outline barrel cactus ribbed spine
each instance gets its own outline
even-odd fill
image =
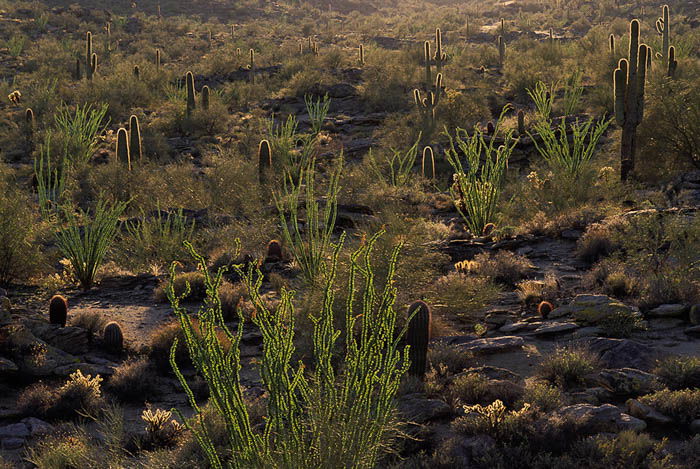
[[[104,344],[108,351],[115,353],[120,353],[123,349],[123,344],[124,340],[121,326],[115,321],[110,321],[105,327],[103,333],[103,338]]]
[[[68,309],[68,300],[64,296],[60,295],[55,295],[50,299],[49,310],[49,320],[51,324],[55,324],[63,327],[66,325]]]
[[[424,302],[419,300],[410,305],[407,312],[407,317],[409,322],[406,334],[406,344],[410,347],[409,352],[410,365],[409,374],[423,378],[427,369],[427,360],[428,346],[431,336],[431,311],[429,306]]]

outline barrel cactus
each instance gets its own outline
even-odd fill
[[[64,327],[66,324],[68,308],[68,300],[64,296],[60,295],[55,295],[50,299],[49,310],[49,320],[51,324],[56,324]]]
[[[108,351],[115,353],[121,352],[123,349],[123,333],[120,325],[116,321],[111,321],[105,326],[103,334],[103,340],[106,347]]]

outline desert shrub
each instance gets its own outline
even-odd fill
[[[588,375],[598,368],[598,359],[596,355],[585,348],[569,347],[561,347],[543,359],[539,366],[538,375],[542,378],[562,388],[567,388],[576,385],[584,384],[586,375]]]
[[[156,373],[150,361],[145,358],[128,360],[117,367],[105,386],[106,390],[116,397],[119,401],[141,403],[152,399],[158,394],[158,381]]]
[[[479,319],[476,314],[497,297],[500,290],[489,278],[477,276],[471,276],[453,272],[438,278],[430,288],[431,292],[427,299],[429,303],[434,305],[437,312],[445,314],[447,318],[455,317],[466,322],[472,322]]]
[[[453,421],[452,426],[456,431],[470,435],[488,434],[500,442],[505,442],[521,438],[533,419],[533,413],[528,403],[518,410],[508,410],[501,400],[497,400],[486,406],[478,404],[472,406],[464,405],[464,411],[466,415]]]
[[[464,404],[471,405],[484,402],[488,399],[489,393],[489,384],[487,378],[477,373],[464,373],[453,380],[450,384],[447,391],[452,402],[456,404]],[[491,403],[493,400],[489,400]]]
[[[184,337],[180,325],[176,322],[164,324],[155,329],[151,334],[147,348],[147,352],[150,359],[155,363],[157,372],[166,372],[170,370],[169,362],[171,350],[177,337],[179,343],[175,351],[175,359],[179,366],[183,367],[190,364],[189,357],[187,349],[183,343]]]
[[[624,222],[620,220],[606,223],[597,223],[588,227],[577,243],[577,254],[579,258],[592,264],[605,257],[609,256],[618,249],[620,248],[614,237],[615,229]]]
[[[186,272],[177,274],[172,280],[175,293],[180,297],[189,290],[187,297],[188,300],[201,301],[206,297],[206,287],[204,281],[204,277],[200,272],[194,271],[192,272]],[[167,294],[168,282],[163,280],[154,292],[155,299],[160,302],[168,302]]]
[[[469,367],[473,358],[470,354],[465,352],[461,347],[438,342],[430,347],[428,351],[428,361],[435,367],[443,365],[447,367],[448,371],[455,373],[462,372],[465,368]]]
[[[103,315],[102,313],[96,312],[82,311],[75,315],[71,315],[70,323],[72,326],[81,327],[87,331],[88,337],[88,341],[92,341],[94,334],[102,330],[108,321]]]
[[[11,187],[5,183],[0,173],[0,217],[3,221],[0,225],[0,284],[6,284],[16,280],[25,280],[39,272],[40,260],[42,254],[38,241],[40,233],[40,223],[28,201],[17,189]]]
[[[640,402],[648,405],[663,414],[673,418],[681,423],[688,424],[692,421],[700,418],[700,389],[673,390],[666,389],[639,398]]]
[[[514,285],[520,280],[528,275],[534,267],[532,263],[524,256],[509,251],[501,250],[494,253],[480,253],[474,257],[477,272],[497,282],[509,285]]]
[[[654,369],[654,374],[658,376],[664,384],[672,390],[677,390],[695,388],[700,388],[700,358],[693,356],[673,356],[661,360]]]
[[[99,375],[94,378],[90,375],[83,375],[82,371],[78,370],[69,376],[68,380],[61,387],[51,387],[42,383],[38,383],[26,388],[18,398],[18,407],[25,414],[44,418],[64,420],[79,418],[79,412],[91,413],[99,409],[104,403],[102,395],[101,385],[102,379]]]
[[[523,395],[520,402],[523,406],[527,402],[536,410],[547,413],[557,410],[564,405],[565,399],[561,390],[557,387],[551,385],[547,382],[536,380],[528,380],[525,384]]]
[[[39,468],[46,469],[65,469],[83,467],[93,467],[97,462],[92,453],[92,449],[89,443],[89,437],[84,429],[75,428],[72,431],[50,436],[42,440],[37,444],[29,448],[27,456],[27,460]]]
[[[578,467],[589,467],[593,469],[603,469],[613,467],[633,467],[638,468],[667,467],[668,458],[665,454],[663,442],[659,443],[654,441],[649,435],[632,431],[624,431],[614,436],[604,435],[593,436],[574,444],[570,456]]]
[[[602,330],[604,335],[608,337],[621,338],[627,338],[631,336],[633,332],[645,329],[645,325],[640,314],[634,312],[624,311],[619,311],[606,316],[599,321],[598,325]]]
[[[202,373],[210,388],[212,398],[217,401],[216,408],[233,410],[222,414],[229,434],[230,449],[242,456],[231,461],[235,466],[248,466],[266,463],[306,467],[313,465],[348,465],[358,467],[373,467],[391,424],[394,410],[391,402],[408,365],[397,348],[393,335],[381,331],[394,331],[396,314],[392,306],[395,297],[390,287],[393,277],[393,266],[389,270],[388,283],[384,293],[376,293],[371,274],[371,257],[376,235],[353,256],[352,278],[364,279],[364,290],[362,335],[367,338],[357,342],[352,334],[343,338],[347,346],[342,375],[336,378],[331,360],[340,332],[333,332],[333,290],[341,238],[326,278],[326,300],[320,314],[314,320],[315,379],[313,385],[302,368],[295,370],[290,362],[294,349],[294,316],[291,293],[284,291],[279,305],[274,313],[268,310],[259,293],[262,275],[256,268],[239,274],[244,278],[256,310],[252,320],[261,330],[264,342],[261,373],[269,393],[269,401],[265,436],[251,432],[249,415],[241,392],[239,374],[241,329],[234,335],[223,322],[216,297],[221,280],[221,271],[214,278],[208,273],[204,259],[193,252],[205,277],[209,301],[198,313],[199,325],[195,328],[188,314],[181,307],[171,287],[168,295],[185,333],[186,343],[197,369]],[[210,463],[217,467],[221,465],[221,456],[206,433],[188,424],[189,429],[197,435]],[[225,330],[233,345],[226,352],[215,332],[218,328]],[[350,301],[347,317],[350,331],[354,330],[355,311]],[[282,454],[271,452],[269,445],[288,448]],[[378,385],[366,376],[382,376],[384,384]],[[173,361],[180,382],[188,390],[187,384]],[[395,266],[399,250],[395,250],[389,264]],[[377,353],[381,354],[382,360],[367,361]],[[207,330],[196,340],[197,330]],[[280,407],[276,403],[288,402]]]
[[[524,304],[529,305],[541,302],[542,301],[550,301],[555,299],[559,289],[559,283],[556,277],[552,274],[547,274],[543,280],[526,280],[516,283],[516,292],[519,298]]]
[[[439,114],[439,118],[443,121],[445,126],[449,129],[453,129],[467,125],[467,124],[481,122],[490,118],[491,114],[484,96],[480,93],[473,93],[467,94],[459,91],[451,90],[447,90],[442,100]]]
[[[185,428],[184,426],[172,418],[172,413],[163,409],[158,409],[152,410],[150,407],[143,411],[141,418],[146,424],[146,436],[143,442],[144,448],[148,449],[173,447],[177,444]]]

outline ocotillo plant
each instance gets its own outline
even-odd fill
[[[423,301],[416,301],[408,307],[407,315],[408,325],[406,335],[406,343],[409,347],[409,357],[410,361],[409,374],[418,377],[423,378],[427,368],[427,358],[428,346],[431,336],[431,311],[429,306]]]
[[[640,22],[635,19],[630,24],[629,59],[621,59],[614,73],[614,104],[616,121],[622,128],[622,133],[620,150],[621,160],[621,180],[627,181],[634,169],[636,150],[636,131],[643,118],[645,85],[646,80],[648,47],[644,44],[639,44],[639,34]]]
[[[196,106],[195,99],[195,92],[194,77],[192,72],[188,71],[186,75],[187,104],[186,111],[187,116],[189,117],[194,110]]]
[[[250,83],[255,83],[255,53],[252,47],[249,51],[250,58],[249,67],[250,72],[249,79]]]
[[[210,88],[206,85],[205,84],[202,88],[201,93],[201,101],[202,109],[206,111],[209,109],[210,99]]]
[[[129,171],[131,170],[131,159],[129,146],[128,139],[128,131],[124,128],[120,128],[117,133],[117,139],[116,150],[117,160],[121,162],[126,163]]]
[[[502,36],[498,36],[497,43],[498,47],[499,59],[499,67],[503,67],[505,59],[506,48],[506,44],[505,41]]]
[[[433,58],[435,62],[436,66],[437,73],[442,73],[442,69],[447,57],[442,48],[442,36],[440,28],[437,28],[435,34],[436,51]]]
[[[130,116],[129,129],[129,150],[130,158],[136,161],[141,161],[142,157],[142,146],[140,129],[138,117],[135,115]]]
[[[428,91],[426,97],[422,98],[420,90],[416,89],[414,91],[414,97],[415,103],[423,119],[423,136],[428,139],[435,129],[437,124],[437,118],[436,109],[439,104],[442,91],[442,75],[440,72],[436,78],[433,90]]]
[[[265,184],[268,179],[268,174],[271,170],[272,166],[272,153],[270,144],[268,140],[262,140],[259,145],[258,152],[258,176],[260,184]]]

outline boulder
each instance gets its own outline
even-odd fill
[[[2,357],[0,357],[0,373],[15,372],[19,370],[19,367],[13,362],[12,361]]]
[[[634,309],[626,305],[613,298],[603,295],[580,294],[575,297],[570,304],[557,307],[549,314],[549,318],[557,318],[565,316],[572,316],[575,320],[589,325],[593,325],[613,314],[621,312],[633,313]]]
[[[8,337],[8,349],[14,352],[11,358],[18,367],[20,372],[35,377],[43,377],[52,375],[54,370],[58,367],[78,362],[77,358],[53,346],[34,336],[29,329],[22,325],[15,324],[0,328],[0,336],[4,335]]]
[[[673,419],[667,416],[662,414],[651,407],[642,403],[635,399],[629,399],[626,403],[626,408],[627,412],[634,417],[641,419],[651,425],[669,425],[673,423]]]
[[[562,408],[556,413],[564,417],[573,417],[581,426],[580,431],[585,434],[594,434],[603,432],[616,433],[627,430],[638,431],[642,431],[647,427],[644,421],[622,412],[619,408],[611,404],[605,404],[600,406],[596,406],[591,404],[577,404]]]
[[[452,413],[452,409],[448,404],[441,400],[435,399],[430,399],[421,394],[409,394],[399,399],[398,406],[399,413],[407,420],[412,423],[421,424],[448,416]]]
[[[88,350],[88,335],[86,330],[82,328],[69,326],[64,327],[54,324],[43,323],[30,326],[33,334],[37,337],[49,344],[67,353],[78,355],[85,354]]]
[[[31,434],[29,427],[24,423],[19,423],[11,424],[0,427],[0,439],[10,438],[14,437],[21,438],[25,438],[30,436]]]
[[[574,343],[589,349],[598,355],[604,367],[612,369],[629,367],[641,370],[647,370],[651,369],[662,355],[659,351],[650,346],[628,339],[618,339],[599,337],[588,337],[586,338],[577,339]]]
[[[20,449],[24,445],[26,440],[23,438],[16,438],[12,437],[14,438],[9,438],[1,439],[0,447],[5,450],[15,450]]]
[[[567,333],[571,333],[580,327],[577,324],[572,322],[554,322],[552,323],[547,323],[542,325],[533,331],[532,334],[536,336],[548,336]]]
[[[683,317],[687,311],[687,307],[682,304],[664,304],[659,306],[648,311],[647,313],[650,317],[673,318]]]
[[[520,349],[524,346],[524,340],[522,337],[514,336],[501,336],[503,337],[479,338],[470,340],[460,343],[456,343],[463,349],[470,352],[483,355],[490,354],[507,352]]]
[[[655,375],[633,368],[624,368],[620,369],[606,369],[601,371],[596,378],[596,381],[604,388],[618,396],[637,396],[657,391],[663,387]]]
[[[700,434],[700,419],[695,419],[697,420],[694,420],[690,423],[689,428],[690,432],[694,434]]]
[[[700,325],[700,305],[695,305],[690,308],[689,313],[689,318],[688,318],[691,324],[696,325]]]

